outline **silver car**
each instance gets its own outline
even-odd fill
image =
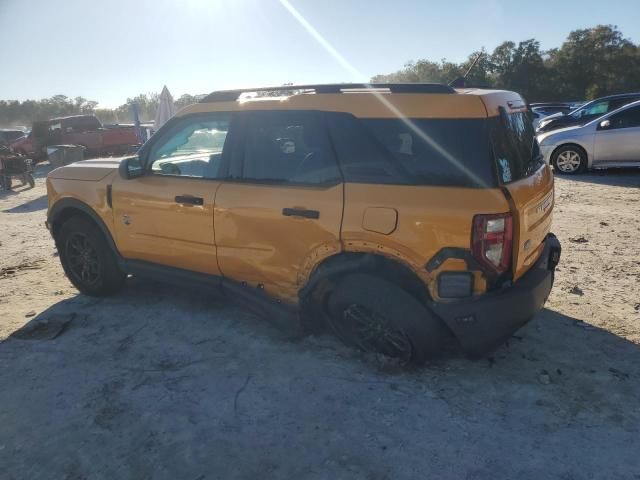
[[[537,139],[543,156],[546,162],[552,164],[556,172],[562,174],[574,174],[589,168],[598,168],[640,166],[640,101],[636,101],[598,118],[582,126],[575,126],[552,131],[538,135]]]

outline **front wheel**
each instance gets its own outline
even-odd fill
[[[326,320],[329,328],[343,343],[366,352],[380,353],[410,363],[420,365],[441,354],[448,337],[446,327],[422,304],[410,294],[394,284],[368,274],[353,274],[346,277],[335,286],[328,299]]]
[[[80,292],[92,296],[106,296],[117,292],[123,284],[126,276],[119,267],[115,254],[108,244],[102,232],[97,225],[90,220],[82,217],[76,216],[65,222],[56,236],[56,244],[64,271],[71,282]]]
[[[586,154],[581,148],[571,145],[567,145],[556,150],[552,157],[552,163],[555,171],[560,174],[575,174],[583,171],[586,167]]]

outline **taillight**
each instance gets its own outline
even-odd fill
[[[512,217],[510,213],[503,214],[483,214],[474,216],[473,221],[472,244],[472,252],[474,257],[482,264],[499,274],[504,273],[509,267],[511,262],[513,235],[513,228]]]

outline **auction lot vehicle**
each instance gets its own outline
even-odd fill
[[[28,156],[33,158],[35,153],[32,138],[32,134],[33,133],[29,132],[8,142],[11,149],[15,152],[22,155]]]
[[[548,117],[557,113],[563,115],[567,114],[572,110],[568,104],[530,104],[529,109],[532,115],[534,128],[537,130],[540,122],[544,119]]]
[[[0,144],[0,190],[11,190],[13,185],[13,179],[16,178],[21,181],[23,185],[29,184],[32,189],[35,185],[35,180],[32,173],[32,165],[31,160],[19,154],[14,153],[6,146]]]
[[[581,106],[570,113],[558,112],[541,119],[537,125],[537,131],[539,134],[573,126],[580,126],[588,123],[627,104],[640,100],[640,93],[629,93],[623,94],[613,95],[596,99]]]
[[[539,151],[526,105],[518,93],[459,88],[430,84],[364,85],[340,84],[254,89],[249,92],[268,92],[271,96],[247,97],[247,90],[218,91],[179,112],[146,143],[134,158],[85,160],[50,172],[47,181],[49,203],[47,225],[55,240],[65,272],[78,290],[91,296],[116,293],[129,274],[205,284],[266,314],[300,320],[310,328],[325,326],[347,344],[418,363],[437,355],[454,339],[469,355],[480,355],[498,346],[543,307],[552,287],[561,244],[550,232],[554,202],[553,175]]]
[[[581,126],[576,126],[548,132],[538,136],[538,141],[546,163],[552,164],[556,172],[562,174],[575,174],[590,168],[631,167],[640,167],[640,101],[636,101]]]
[[[124,155],[136,151],[139,146],[139,141],[134,128],[130,126],[113,126],[106,129],[94,115],[77,115],[65,117],[55,118],[46,121],[34,122],[30,139],[32,143],[25,142],[24,149],[31,148],[37,161],[46,157],[46,147],[54,145],[79,145],[85,147],[85,157]],[[11,146],[16,150],[21,150],[20,145]]]
[[[15,129],[0,129],[0,145],[8,145],[17,139],[24,136],[25,134],[23,131]]]

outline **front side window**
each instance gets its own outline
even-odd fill
[[[610,117],[610,128],[613,129],[640,127],[640,107],[633,107],[629,108]]]
[[[200,178],[217,178],[222,160],[222,154],[231,121],[231,115],[227,113],[214,113],[209,115],[186,120],[165,133],[165,138],[160,139],[151,149],[148,160],[153,174],[163,175],[182,176]]]
[[[325,127],[320,112],[296,111],[255,111],[244,114],[242,132],[238,139],[238,148],[234,147],[234,159],[229,173],[232,178],[250,182],[268,183],[323,184],[338,181],[340,176],[336,162],[333,156]]]

